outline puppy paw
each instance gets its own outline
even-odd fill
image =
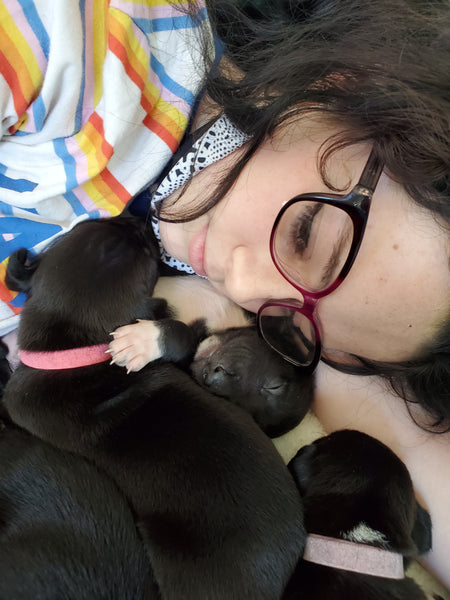
[[[160,346],[160,328],[157,322],[145,320],[139,320],[135,324],[123,326],[111,333],[113,340],[109,345],[109,352],[112,359],[110,364],[115,364],[119,366],[126,367],[128,373],[132,371],[139,371],[147,364],[152,361],[159,359],[162,355],[162,350]]]

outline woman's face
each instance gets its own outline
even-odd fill
[[[354,354],[374,360],[399,361],[413,357],[434,334],[448,314],[450,285],[448,233],[437,223],[433,215],[410,200],[402,188],[383,173],[374,193],[364,238],[354,264],[342,284],[329,295],[319,300],[316,311],[322,336],[323,354],[334,360],[344,362],[346,354]],[[271,260],[269,241],[274,220],[284,203],[297,194],[329,191],[319,175],[317,158],[321,144],[333,132],[309,118],[284,129],[272,140],[264,143],[244,169],[233,187],[221,202],[200,218],[181,224],[160,222],[162,243],[171,255],[191,265],[198,274],[207,276],[214,287],[246,309],[255,312],[268,299],[302,298],[300,294],[283,278]],[[365,145],[340,150],[332,156],[327,164],[328,177],[336,186],[349,191],[358,181],[370,151]],[[207,168],[195,177],[177,206],[203,196],[205,190],[209,192],[219,176],[237,159],[235,153]]]

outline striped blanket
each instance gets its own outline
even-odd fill
[[[193,18],[187,15],[182,2],[169,0],[0,0],[0,116],[1,130],[0,153],[0,336],[15,328],[23,298],[7,289],[3,282],[8,256],[20,246],[39,251],[53,238],[86,218],[112,216],[121,212],[130,199],[155,179],[176,149],[186,128],[195,98],[203,79],[200,36],[209,31],[209,23],[204,5],[197,2],[197,15]]]

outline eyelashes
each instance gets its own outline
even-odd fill
[[[317,214],[323,207],[323,205],[319,203],[315,203],[314,205],[310,205],[305,207],[301,214],[299,214],[292,224],[290,234],[290,241],[295,253],[301,257],[302,257],[308,246],[314,221]]]

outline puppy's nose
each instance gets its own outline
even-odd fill
[[[211,385],[208,377],[209,374],[207,370],[205,369],[203,369],[202,373],[202,377],[203,383],[207,386]]]

